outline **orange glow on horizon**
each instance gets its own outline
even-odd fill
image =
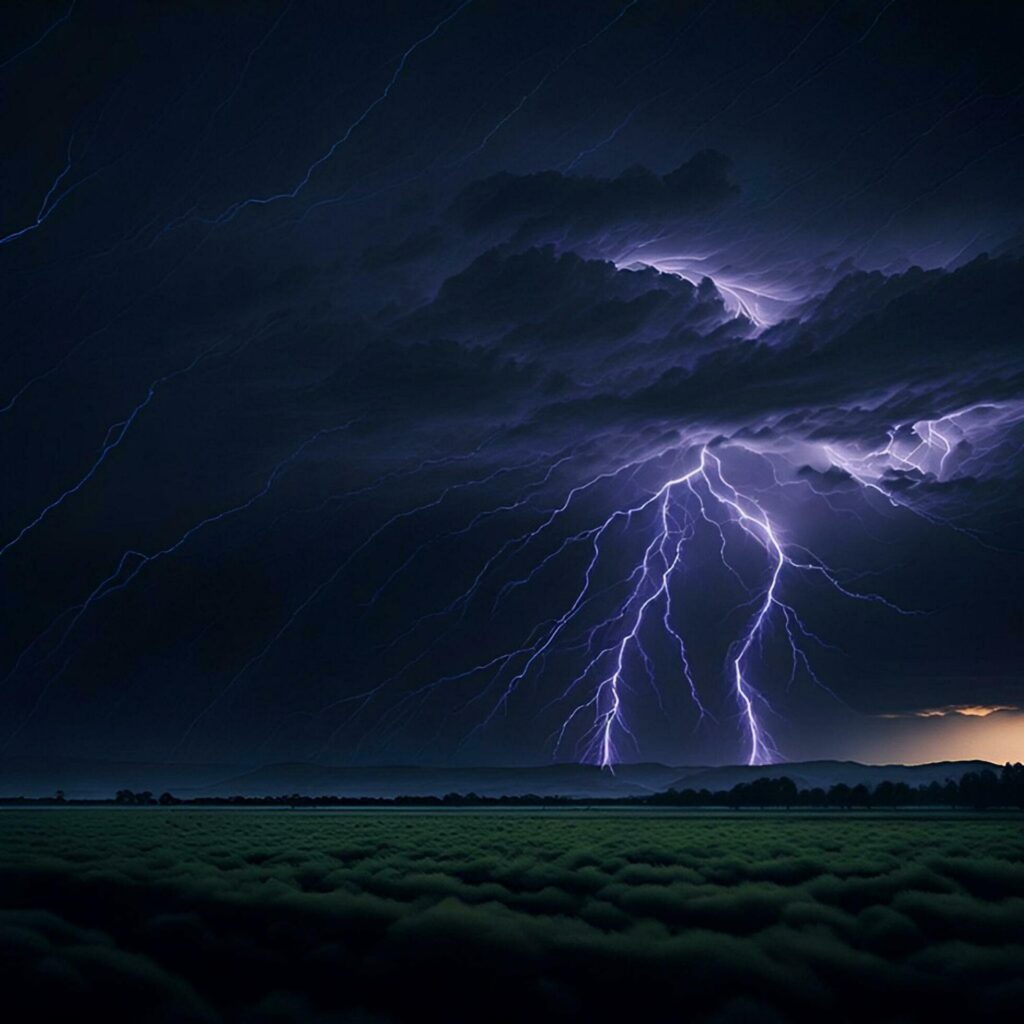
[[[1013,705],[949,705],[949,706],[921,709],[906,712],[884,713],[876,717],[891,719],[922,718],[936,718],[957,716],[976,717],[985,717],[998,712],[1020,712],[1024,709]]]

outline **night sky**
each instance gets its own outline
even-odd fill
[[[552,760],[726,763],[831,757],[881,762],[1024,755],[1024,504],[1024,86],[1019,3],[655,1],[114,4],[80,0],[73,4],[7,3],[0,15],[0,406],[1,754],[233,762],[540,764]]]

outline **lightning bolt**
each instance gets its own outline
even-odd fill
[[[844,471],[862,486],[881,495],[893,506],[905,508],[933,521],[939,521],[925,507],[915,493],[916,485],[928,479],[943,483],[969,475],[977,470],[1008,442],[1009,431],[1024,421],[1024,404],[1009,402],[983,401],[931,418],[897,423],[886,431],[886,443],[866,452],[838,444],[825,445],[824,450],[831,463]]]
[[[542,89],[546,82],[580,52],[591,45],[621,20],[640,0],[630,0],[613,18],[602,26],[597,32],[575,47],[553,66],[525,93],[521,97],[518,102],[485,133],[478,145],[464,155],[454,166],[460,166],[481,153],[506,124]]]
[[[293,626],[310,605],[341,576],[343,572],[383,534],[397,524],[440,506],[454,493],[470,488],[485,485],[502,476],[522,467],[500,467],[479,477],[450,484],[431,500],[409,509],[393,514],[372,531],[363,541],[342,558],[335,568],[312,589],[303,600],[298,603],[282,624],[232,677],[227,684],[191,721],[179,740],[178,748],[186,742],[195,729],[206,717],[239,683],[252,669],[264,660],[269,652]],[[524,465],[533,465],[537,460],[532,458]]]
[[[64,14],[49,25],[41,35],[32,42],[0,63],[0,72],[23,56],[39,47],[53,32],[70,19],[74,11],[77,0],[73,0]]]
[[[45,223],[67,198],[82,185],[100,173],[98,169],[66,186],[63,183],[72,170],[74,163],[73,153],[76,134],[72,133],[68,141],[64,166],[54,178],[40,205],[34,219],[25,226],[0,236],[0,246],[5,246],[41,228]]]
[[[173,541],[148,553],[134,549],[125,549],[112,571],[95,585],[82,603],[61,613],[48,629],[21,652],[3,683],[11,678],[19,669],[30,651],[64,619],[69,618],[69,622],[61,631],[56,643],[43,660],[51,659],[60,652],[81,620],[98,603],[113,594],[125,590],[149,566],[173,555],[201,531],[246,512],[267,496],[284,473],[312,446],[323,439],[349,430],[359,420],[351,420],[337,426],[320,429],[307,438],[275,464],[260,488],[244,500],[203,517],[185,530]],[[47,681],[27,715],[7,738],[5,744],[12,742],[38,710],[47,694],[69,664],[70,656]]]
[[[229,222],[245,209],[254,206],[265,206],[297,198],[307,187],[316,171],[331,160],[339,150],[349,141],[353,134],[390,95],[401,76],[410,58],[423,45],[435,37],[443,28],[474,1],[464,0],[458,6],[442,19],[426,34],[415,41],[403,52],[393,73],[382,91],[348,126],[339,138],[334,141],[329,148],[308,166],[304,174],[292,188],[267,196],[248,198],[236,201],[211,220],[213,224],[220,225]]]
[[[580,151],[562,170],[563,175],[571,173],[576,166],[594,153],[613,142],[622,131],[626,129],[636,115],[643,109],[655,103],[669,93],[672,89],[665,89],[659,93],[637,104],[627,114],[606,136],[593,145]]]
[[[294,0],[288,0],[265,33],[248,53],[244,61],[240,72],[234,86],[214,110],[210,118],[211,122],[224,108],[230,104],[240,89],[248,72],[250,65],[257,54],[266,44],[276,31],[280,23],[288,13],[294,4]]]
[[[195,369],[200,363],[213,354],[214,349],[208,349],[198,355],[186,366],[158,378],[150,383],[143,398],[133,407],[125,418],[109,426],[98,454],[82,476],[48,503],[16,533],[0,547],[0,557],[4,556],[28,534],[41,524],[47,517],[80,491],[93,479],[107,460],[126,438],[135,422],[152,401],[161,387]]]
[[[806,659],[790,626],[799,620],[794,609],[780,597],[784,573],[788,571],[820,573],[846,596],[874,601],[882,598],[850,592],[821,562],[799,560],[786,550],[768,514],[755,500],[739,492],[725,477],[720,456],[704,445],[694,468],[668,482],[641,503],[612,513],[593,534],[592,556],[575,600],[508,682],[498,704],[505,703],[577,614],[591,588],[593,574],[602,555],[601,541],[616,519],[633,520],[652,508],[656,513],[654,534],[633,574],[637,581],[612,621],[627,626],[618,639],[596,651],[565,691],[566,696],[594,676],[598,679],[589,698],[572,709],[559,730],[556,751],[576,718],[588,711],[593,713],[593,725],[584,739],[583,758],[610,769],[620,758],[618,739],[633,736],[626,718],[624,695],[630,652],[635,651],[649,670],[650,662],[643,645],[642,632],[650,619],[659,624],[678,651],[682,675],[701,717],[706,714],[689,666],[684,638],[672,621],[672,585],[683,563],[685,543],[693,537],[693,530],[680,529],[674,514],[681,498],[695,504],[702,520],[718,531],[721,555],[725,567],[726,526],[732,524],[763,549],[769,571],[755,602],[754,609],[729,656],[728,677],[746,736],[749,765],[772,763],[779,756],[763,720],[761,709],[771,710],[766,698],[752,680],[754,653],[763,640],[772,616],[781,616],[794,661]],[[660,619],[653,614],[661,606]],[[599,671],[608,662],[610,670]]]
[[[557,540],[546,554],[535,556],[528,572],[506,577],[493,600],[492,616],[513,590],[534,584],[573,551],[586,551],[581,578],[567,604],[549,621],[537,624],[522,642],[475,665],[410,689],[385,711],[379,723],[396,722],[439,690],[479,678],[485,681],[457,712],[492,699],[466,740],[507,710],[525,681],[549,675],[548,659],[583,653],[582,667],[546,706],[567,705],[568,711],[553,737],[554,754],[583,729],[574,746],[579,759],[611,770],[624,758],[623,743],[639,744],[627,716],[638,669],[660,698],[664,682],[647,647],[655,635],[674,652],[676,677],[697,712],[698,723],[717,720],[709,710],[688,654],[684,608],[675,599],[692,586],[686,576],[688,548],[701,534],[713,536],[721,567],[741,588],[744,600],[730,616],[740,622],[725,659],[723,677],[737,718],[748,764],[767,764],[781,759],[766,720],[774,712],[766,694],[764,647],[772,639],[785,645],[791,662],[790,685],[800,670],[826,691],[803,647],[805,641],[829,647],[804,624],[786,591],[792,577],[816,577],[845,598],[878,603],[900,614],[911,614],[881,596],[852,590],[824,562],[797,544],[785,541],[776,522],[755,494],[732,483],[722,462],[728,450],[705,444],[696,449],[697,464],[629,504],[613,508],[603,519],[576,531],[561,529],[571,511],[605,485],[623,486],[666,456],[692,458],[675,448],[613,468],[571,488],[562,500],[541,513],[538,524],[504,542],[486,559],[462,594],[425,618],[464,617],[470,604],[482,596],[485,582],[516,557],[526,557],[552,533]],[[320,709],[320,714],[348,704],[356,709],[329,737],[324,752],[344,726],[363,713],[434,647],[447,632],[438,633],[430,647],[378,685]],[[445,537],[464,536],[488,517],[526,506],[571,456],[563,453],[529,491],[513,502],[480,513]],[[610,586],[606,581],[608,567],[620,564],[630,535],[644,537],[642,553]],[[750,551],[758,551],[760,581],[751,586],[730,559],[742,540],[745,576],[750,577]],[[435,538],[419,546],[375,591],[373,603]],[[610,614],[591,615],[613,594],[620,593]],[[414,633],[422,618],[402,635]]]

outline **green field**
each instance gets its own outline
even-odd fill
[[[866,1020],[1011,1020],[1024,1002],[1024,822],[1019,816],[674,814],[599,812],[327,812],[80,809],[0,811],[0,978],[7,1002],[17,997],[44,1021],[89,1005],[106,1020],[157,1021],[685,1021]]]

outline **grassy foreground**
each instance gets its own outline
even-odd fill
[[[691,1021],[1012,1019],[1024,1001],[1024,825],[1020,818],[917,816],[656,815],[607,812],[236,812],[152,809],[0,811],[0,980],[8,1007],[14,999],[42,1020],[89,1006],[91,1020],[157,1021]]]

